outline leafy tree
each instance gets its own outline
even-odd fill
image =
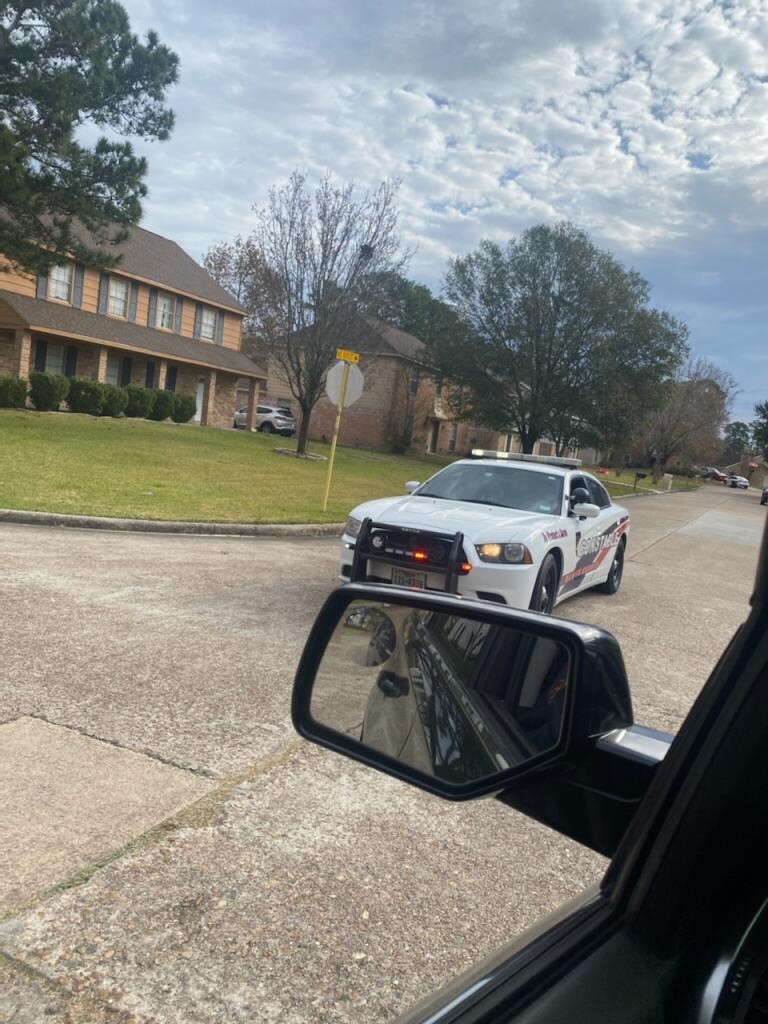
[[[469,386],[472,418],[494,429],[518,431],[523,452],[531,452],[537,440],[548,434],[563,448],[574,441],[610,444],[627,438],[644,412],[661,401],[661,386],[687,354],[687,327],[668,314],[649,307],[649,283],[638,273],[626,270],[612,255],[596,247],[584,232],[565,222],[552,227],[539,224],[503,246],[486,239],[473,254],[450,260],[443,291],[465,327],[435,342],[435,357],[446,373]]]
[[[660,471],[674,455],[694,461],[709,461],[722,449],[721,433],[727,420],[735,390],[735,382],[731,375],[704,359],[691,359],[665,386],[665,399],[662,405],[648,417],[641,435],[646,457]]]
[[[752,432],[754,443],[764,459],[768,461],[768,401],[764,401],[754,405],[754,410],[756,418],[751,425]]]
[[[151,31],[143,44],[131,32],[125,8],[113,0],[13,0],[0,6],[0,251],[14,265],[39,273],[66,255],[95,266],[112,267],[119,260],[113,248],[140,219],[147,161],[135,154],[130,142],[100,137],[91,148],[82,143],[81,129],[93,125],[119,136],[131,135],[146,139],[168,139],[174,115],[163,103],[165,91],[177,78],[178,59]]]
[[[734,456],[735,459],[740,459],[745,450],[752,448],[752,431],[749,424],[739,421],[735,421],[726,425],[724,433],[724,439],[727,453]]]
[[[285,185],[271,189],[265,207],[255,207],[256,227],[248,239],[210,249],[203,262],[219,281],[230,287],[246,306],[256,343],[249,353],[273,367],[281,374],[302,412],[296,451],[305,454],[312,411],[323,392],[327,370],[334,364],[336,347],[352,344],[373,283],[387,273],[401,273],[409,254],[401,252],[397,229],[398,181],[383,181],[374,191],[357,194],[353,184],[338,185],[326,176],[312,193],[303,174],[296,170]]]

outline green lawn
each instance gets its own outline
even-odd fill
[[[599,478],[612,496],[618,499],[633,493],[636,469],[622,470],[618,477],[615,470],[610,470],[607,475],[598,474]],[[637,493],[654,493],[658,491],[666,491],[668,482],[662,479],[655,485],[652,479],[650,470],[639,470],[648,474],[646,478],[637,483]],[[697,489],[701,484],[701,480],[678,476],[674,476],[671,489],[675,491]]]
[[[71,414],[0,410],[0,508],[172,520],[267,523],[342,521],[354,505],[365,499],[403,493],[406,479],[425,479],[448,461],[442,458],[397,456],[338,447],[328,512],[321,513],[327,463],[294,459],[274,454],[275,446],[296,447],[294,439],[139,420],[98,418]],[[328,446],[312,443],[311,451],[327,455]]]
[[[295,441],[253,434],[139,420],[96,418],[81,415],[0,410],[0,508],[172,520],[266,523],[341,522],[356,503],[372,498],[403,493],[406,479],[424,480],[451,459],[443,457],[398,456],[343,447],[338,448],[328,512],[321,512],[327,463],[291,459],[274,453],[275,446],[294,447]],[[619,498],[632,492],[634,470],[617,478],[613,471],[601,478],[611,494]],[[311,451],[326,455],[328,446],[313,443]],[[675,488],[685,487],[689,482],[675,477]],[[642,483],[651,486],[650,477]]]

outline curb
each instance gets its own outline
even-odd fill
[[[0,509],[0,523],[12,523],[16,524],[112,531],[209,536],[257,537],[261,536],[282,537],[308,537],[341,536],[345,523],[313,524],[241,524],[174,521],[101,517],[4,509]]]

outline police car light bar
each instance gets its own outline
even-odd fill
[[[541,463],[576,469],[582,465],[582,459],[551,456],[546,456],[500,451],[473,449],[470,457]]]

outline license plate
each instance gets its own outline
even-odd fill
[[[394,569],[392,570],[392,585],[422,589],[426,589],[426,582],[427,578],[425,573],[412,572]]]

